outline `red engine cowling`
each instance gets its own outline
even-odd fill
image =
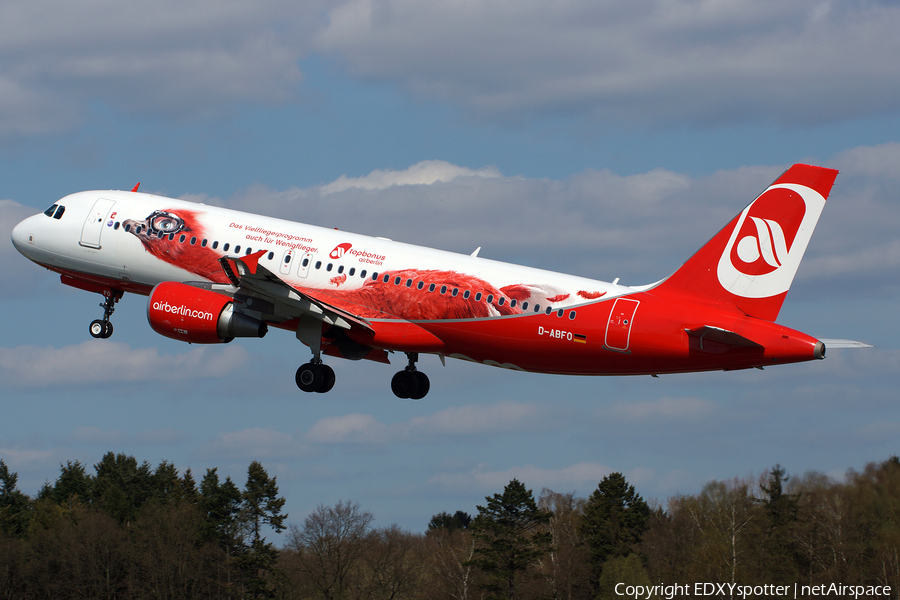
[[[267,332],[267,324],[243,314],[234,312],[232,298],[212,291],[175,282],[164,282],[157,285],[152,291],[148,300],[147,317],[152,329],[163,336],[191,343],[226,343],[237,337],[263,337]]]

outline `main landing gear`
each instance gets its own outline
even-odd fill
[[[402,371],[397,372],[392,379],[391,384],[391,388],[394,394],[399,398],[419,400],[426,396],[430,388],[430,383],[428,377],[423,373],[416,369],[415,363],[418,359],[418,353],[410,352],[407,355],[409,359],[409,365]]]
[[[399,398],[419,400],[426,396],[430,388],[430,383],[427,376],[416,369],[415,363],[418,359],[418,353],[407,353],[409,360],[408,366],[394,375],[391,382],[391,388],[394,394]],[[320,355],[315,355],[310,362],[299,367],[295,376],[295,382],[302,391],[307,392],[326,393],[333,388],[336,378],[333,369],[321,361]]]
[[[123,295],[123,292],[116,290],[110,290],[109,293],[104,293],[106,301],[98,306],[104,308],[104,314],[103,318],[92,321],[89,328],[90,335],[95,338],[106,339],[112,335],[113,331],[113,326],[110,319],[115,310],[115,305]]]
[[[333,388],[336,378],[333,369],[329,366],[323,363],[320,358],[315,358],[309,363],[305,364],[298,368],[295,379],[297,385],[303,392],[313,392],[324,393],[329,391]]]

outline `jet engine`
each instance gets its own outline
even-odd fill
[[[234,303],[231,297],[208,290],[176,282],[164,282],[157,285],[152,291],[149,297],[147,311],[148,321],[153,330],[166,337],[191,343],[226,343],[237,337],[264,337],[267,332],[267,324],[234,310]]]

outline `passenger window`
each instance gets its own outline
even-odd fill
[[[365,278],[366,278],[367,271],[366,270],[362,270],[360,273],[360,277],[364,279]]]
[[[377,281],[378,279],[378,273],[376,272],[375,271],[372,275],[372,279],[373,281]]]
[[[465,290],[463,295],[464,299],[468,299],[470,296],[470,290]]]
[[[120,226],[120,222],[116,221],[113,228],[115,230],[118,230]]]
[[[234,248],[234,253],[239,255],[241,246],[240,245],[236,245]]]
[[[348,276],[353,276],[355,273],[355,268],[353,267],[351,267],[348,273],[350,275]]]
[[[433,283],[432,282],[429,286],[428,290],[429,292],[433,292],[437,286]]]
[[[454,288],[452,291],[452,296],[455,297],[457,296],[459,291],[458,288]]]
[[[475,296],[475,300],[477,301],[481,301],[482,295],[482,293],[481,292],[477,292]]]
[[[168,235],[169,241],[174,241],[175,235],[174,233],[171,233]]]
[[[417,285],[417,289],[421,291],[424,287],[424,282],[420,280]]]
[[[227,252],[229,249],[230,244],[229,243],[225,243],[223,246],[223,252]]]
[[[326,267],[326,271],[329,272],[332,270],[333,266],[333,264],[332,263],[328,263]]]
[[[186,235],[185,234],[181,234],[179,238],[179,243],[184,243],[186,239]]]
[[[389,279],[390,276],[387,274],[385,274],[383,278],[383,282],[386,283],[388,283]]]
[[[540,304],[538,303],[539,304],[535,304],[534,308],[534,312],[536,313],[540,312]]]
[[[217,249],[218,245],[218,241],[214,241],[211,246],[212,249]]]
[[[289,264],[291,260],[292,256],[292,255],[288,253],[289,254],[285,254],[284,258],[284,262],[285,264]]]
[[[161,231],[157,233],[157,237],[158,239],[162,239],[165,234],[163,234],[165,233]]]
[[[406,283],[406,287],[410,288],[412,285],[412,279],[408,279]]]
[[[505,299],[504,297],[500,297],[498,301],[498,305],[502,307],[505,303]]]
[[[576,310],[575,312],[574,310],[569,313],[569,318],[570,320],[574,320],[576,315]]]
[[[307,257],[305,258],[304,258],[301,264],[305,268],[309,266],[310,261],[308,257]]]
[[[341,265],[338,268],[338,272],[339,274],[343,273],[344,267],[345,266]]]
[[[268,255],[268,260],[272,261],[274,257],[274,253],[273,252],[269,252]]]
[[[395,278],[394,283],[395,285],[399,285],[401,280],[402,279],[398,276],[396,277]]]
[[[141,233],[142,227],[143,226],[139,225],[137,226],[136,227],[135,232],[138,236]]]
[[[512,299],[510,302],[510,306],[514,308],[516,306],[517,302],[517,300],[516,299]]]
[[[489,294],[486,300],[488,304],[491,304],[493,301],[493,295],[491,294]]]
[[[559,309],[557,312],[557,316],[560,318],[563,316],[564,312],[564,310],[563,309]]]
[[[319,270],[321,267],[322,263],[321,261],[317,261],[315,265],[315,269]]]
[[[206,247],[208,243],[208,241],[207,239],[203,239],[201,242],[201,247]]]
[[[440,290],[440,294],[445,294],[447,290],[447,286],[446,285],[442,285]]]
[[[526,311],[528,308],[528,303],[526,300],[522,305],[522,311]]]
[[[249,255],[252,251],[252,250],[249,246],[245,251],[245,255]]]
[[[552,307],[550,306],[549,305],[546,309],[546,314],[549,315],[552,313]]]
[[[190,245],[195,245],[197,240],[198,239],[194,236],[192,236],[190,240]]]

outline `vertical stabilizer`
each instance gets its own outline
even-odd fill
[[[797,164],[783,174],[670,277],[653,290],[660,295],[670,293],[698,298],[711,303],[732,305],[748,315],[772,321],[776,318],[802,258],[838,172],[833,169]]]

